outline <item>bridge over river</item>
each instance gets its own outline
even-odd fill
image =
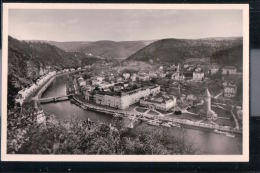
[[[38,102],[43,104],[46,103],[56,102],[69,100],[70,97],[74,95],[72,94],[68,94],[70,95],[65,95],[61,96],[51,97],[43,98],[35,99],[35,101],[39,101]]]

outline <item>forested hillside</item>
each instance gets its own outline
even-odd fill
[[[126,60],[131,61],[141,61],[155,63],[177,63],[182,62],[190,58],[212,58],[216,61],[221,64],[230,64],[235,62],[238,66],[242,61],[242,54],[238,55],[242,52],[242,38],[225,38],[221,39],[221,38],[216,39],[212,38],[213,39],[200,39],[196,40],[180,39],[167,39],[159,40],[149,45],[138,51],[132,55]],[[229,51],[236,51],[233,53],[229,53]],[[227,55],[232,57],[226,58]]]
[[[30,42],[20,41],[11,37],[8,37],[8,98],[13,100],[14,94],[11,94],[16,90],[20,89],[28,85],[39,77],[40,71],[48,69],[55,70],[66,68],[83,66],[95,63],[96,62],[101,60],[93,56],[88,56],[83,53],[77,52],[66,52],[60,49],[55,46],[45,43],[41,42]]]

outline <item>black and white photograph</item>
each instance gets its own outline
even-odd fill
[[[207,5],[161,4],[39,4],[5,3],[3,9],[3,47],[2,70],[2,119],[1,160],[14,161],[168,161],[249,161],[249,76],[248,5],[238,4]]]

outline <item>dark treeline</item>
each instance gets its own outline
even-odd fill
[[[167,129],[161,128],[156,128],[156,130],[152,130],[148,128],[143,129],[129,129],[124,127],[121,118],[114,118],[111,124],[94,123],[89,121],[75,120],[71,120],[59,122],[54,120],[55,118],[51,116],[47,116],[46,124],[37,124],[35,118],[33,111],[28,104],[23,110],[17,110],[8,116],[8,153],[31,154],[192,154],[194,152],[191,146],[184,145],[183,141],[179,141],[176,139],[167,135]]]

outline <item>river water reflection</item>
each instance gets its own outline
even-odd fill
[[[175,128],[170,128],[169,131],[170,135],[180,140],[182,140],[187,144],[192,145],[192,147],[203,154],[242,154],[242,138],[241,136],[233,138],[201,130],[189,129],[182,129],[177,127]],[[42,105],[44,111],[54,114],[58,120],[68,120],[76,118],[83,120],[89,118],[93,121],[106,122],[111,122],[112,117],[109,115],[101,113],[91,111],[87,111],[82,109],[75,105],[70,103],[70,101],[62,101],[64,102],[51,103]],[[67,76],[61,76],[56,78],[50,86],[42,96],[42,97],[59,96],[66,94],[66,86]],[[144,124],[140,124],[138,128],[144,128],[147,126]]]

